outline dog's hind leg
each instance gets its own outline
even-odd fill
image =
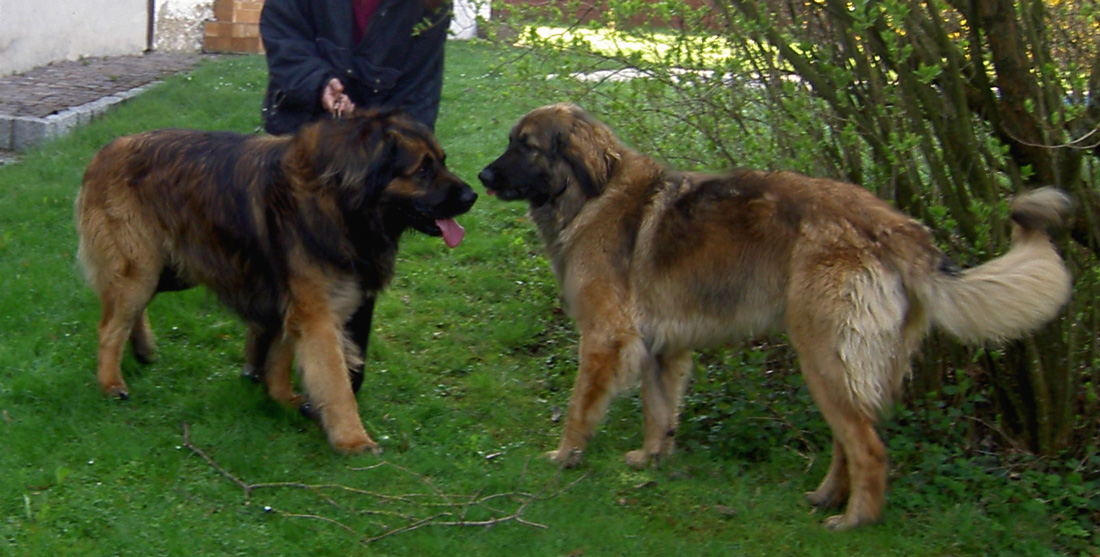
[[[908,299],[901,278],[863,253],[839,249],[829,253],[831,265],[809,265],[793,279],[787,317],[790,340],[798,355],[809,390],[831,429],[834,437],[834,453],[829,472],[819,488],[809,495],[810,502],[822,506],[840,506],[847,492],[847,507],[845,513],[827,518],[824,525],[834,529],[846,529],[880,520],[885,504],[887,465],[886,448],[874,429],[875,422],[896,396],[908,369],[908,357],[919,341],[925,322],[922,311]]]
[[[152,296],[155,288],[155,274],[152,280],[141,280],[148,277],[147,274],[134,270],[129,277],[119,277],[100,288],[102,315],[98,328],[97,380],[105,394],[123,399],[129,398],[128,388],[122,376],[121,367],[121,359],[127,338],[137,334],[140,338],[147,333],[151,334],[142,323],[145,308]]]
[[[265,374],[268,367],[267,361],[276,341],[276,336],[281,333],[281,327],[267,327],[254,323],[249,323],[246,335],[245,350],[245,363],[241,372],[241,377],[252,381],[256,383],[265,382]]]
[[[143,309],[140,315],[135,322],[130,334],[130,341],[134,356],[141,364],[148,364],[155,361],[157,352],[155,337],[149,320],[147,311]]]
[[[846,380],[847,371],[844,363],[836,353],[828,339],[813,338],[791,331],[791,340],[800,358],[802,370],[813,399],[824,415],[834,436],[834,453],[829,472],[819,488],[809,495],[810,501],[823,506],[838,506],[843,500],[846,489],[850,491],[847,508],[844,514],[829,517],[823,524],[832,529],[846,529],[880,520],[885,503],[887,460],[886,448],[875,431],[872,418],[852,400]]]
[[[672,356],[664,355],[642,363],[642,392],[645,426],[645,438],[641,449],[628,452],[625,457],[626,463],[635,468],[642,468],[652,461],[671,454],[675,446],[675,433],[679,423],[679,408],[693,365],[692,352],[683,352]]]
[[[303,402],[302,397],[294,392],[291,377],[293,369],[294,355],[294,343],[286,335],[270,333],[266,337],[271,339],[267,344],[267,351],[263,359],[265,368],[257,374],[263,380],[272,399],[284,405],[300,409]]]
[[[360,352],[362,362],[349,368],[348,372],[353,392],[358,394],[364,379],[367,353],[376,298],[373,296],[364,298],[362,305],[356,311],[346,325],[347,332]]]
[[[830,466],[826,476],[819,486],[815,491],[806,493],[807,500],[816,507],[824,509],[833,509],[840,508],[847,499],[849,492],[849,480],[847,462],[844,452],[844,448],[838,439],[834,439],[832,456]]]
[[[129,197],[126,189],[114,190],[115,184],[102,176],[97,177],[90,166],[76,204],[77,228],[79,235],[78,255],[89,283],[98,296],[101,304],[101,318],[97,328],[97,382],[106,394],[124,399],[130,396],[120,368],[126,341],[132,339],[136,358],[140,361],[149,361],[155,355],[155,344],[145,311],[146,306],[155,294],[164,267],[160,258],[161,239],[140,211],[134,211],[137,201]]]
[[[879,380],[879,389],[888,395],[900,387],[896,383],[909,373],[909,356],[918,346],[927,326],[925,318],[919,307],[911,307],[899,335],[890,337],[898,339],[901,343],[886,343],[897,346],[893,351],[879,351],[877,358],[882,361],[881,369],[890,370],[885,380]],[[806,494],[808,501],[815,506],[824,509],[834,509],[843,506],[852,488],[846,451],[840,437],[836,437],[834,441],[832,459],[827,475],[817,489]],[[871,447],[873,453],[881,444],[872,430],[868,433],[865,428],[862,435],[869,438],[865,443]],[[834,389],[830,395],[834,398],[841,396],[843,385],[833,384],[820,389]],[[870,361],[876,359],[875,351],[867,350],[863,354],[863,360]],[[879,488],[872,485],[863,492],[871,494],[877,491],[885,492],[885,487]],[[869,508],[881,507],[883,502],[874,503],[875,496],[871,495]],[[869,506],[854,499],[849,507]],[[864,409],[862,413],[873,423],[874,414],[870,414]],[[881,460],[885,461],[885,451],[883,447]],[[881,475],[885,477],[885,463]],[[852,369],[847,369],[844,373],[852,373]],[[857,421],[852,418],[847,418],[848,422]],[[850,408],[844,411],[850,413]],[[870,342],[862,345],[869,346]],[[885,484],[884,478],[880,483]]]

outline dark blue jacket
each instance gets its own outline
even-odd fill
[[[450,1],[433,10],[418,0],[384,0],[369,22],[362,41],[357,45],[352,44],[353,0],[265,0],[260,23],[261,35],[267,54],[269,81],[263,104],[264,128],[271,134],[291,133],[307,122],[327,115],[320,103],[322,89],[335,76],[344,84],[345,92],[358,107],[398,107],[433,129],[438,112],[443,77],[444,47],[450,22]]]

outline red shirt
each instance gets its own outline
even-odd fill
[[[383,0],[354,0],[354,20],[353,35],[354,43],[357,44],[361,42],[370,19],[374,14]]]

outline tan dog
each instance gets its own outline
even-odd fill
[[[1049,188],[1019,197],[1013,205],[1013,249],[999,258],[965,272],[956,268],[934,244],[927,229],[859,186],[787,172],[740,171],[714,176],[671,170],[625,146],[608,128],[574,105],[558,104],[531,111],[512,129],[507,150],[478,175],[489,192],[504,200],[526,199],[560,286],[566,307],[581,331],[579,367],[561,443],[551,457],[564,465],[576,464],[616,392],[641,376],[645,434],[642,448],[626,454],[627,463],[639,467],[672,451],[681,398],[693,367],[692,350],[775,329],[785,329],[798,355],[806,381],[835,438],[832,465],[820,488],[807,495],[815,506],[848,508],[825,524],[843,529],[881,519],[884,503],[888,457],[873,425],[898,392],[909,370],[910,356],[933,324],[968,342],[1019,337],[1053,319],[1071,295],[1071,278],[1044,227],[1060,223],[1071,205],[1065,194]]]
[[[452,218],[468,211],[478,196],[444,166],[444,153],[429,129],[397,113],[372,111],[354,114],[350,119],[310,123],[294,136],[274,137],[182,130],[161,130],[119,138],[100,151],[88,166],[76,205],[80,260],[103,306],[98,331],[98,382],[106,394],[126,398],[130,392],[121,375],[120,358],[128,336],[139,361],[152,360],[156,348],[145,308],[156,293],[203,284],[250,323],[249,362],[260,362],[270,395],[281,403],[301,407],[306,401],[291,389],[291,371],[296,357],[309,403],[317,412],[331,444],[343,453],[378,448],[363,428],[348,371],[358,367],[359,354],[349,335],[364,344],[374,297],[391,280],[399,237],[409,228],[444,238],[452,247],[462,240],[462,231]],[[354,326],[345,334],[353,318],[367,327]]]

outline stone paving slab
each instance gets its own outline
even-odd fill
[[[170,75],[191,69],[207,56],[195,53],[154,53],[141,55],[91,58],[59,62],[33,69],[23,73],[0,77],[0,151],[24,151],[49,138],[65,134],[75,126],[85,123],[113,105],[139,93],[152,84]],[[0,164],[5,158],[5,154],[0,152]]]

